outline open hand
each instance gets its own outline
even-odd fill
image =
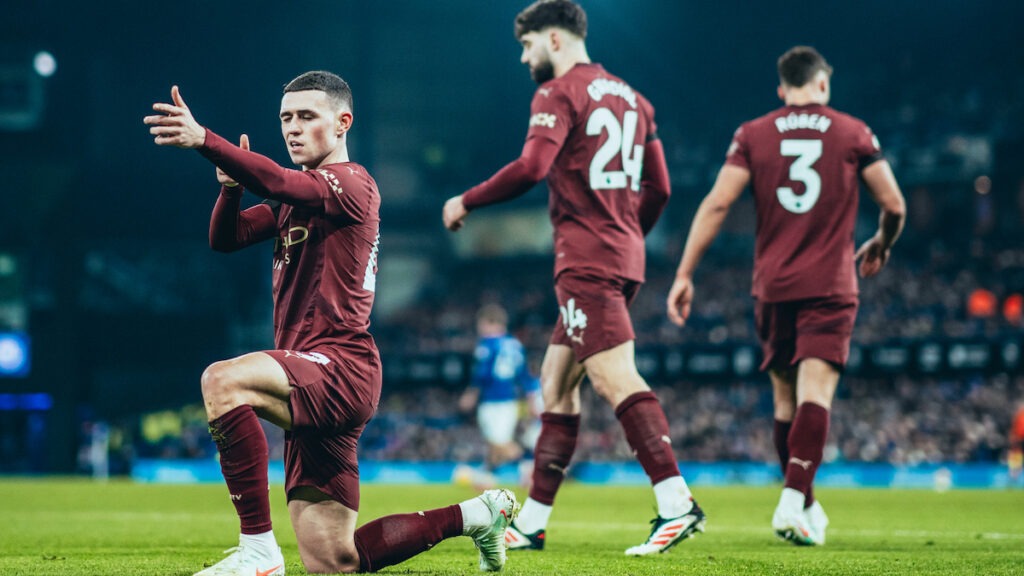
[[[161,113],[155,115],[145,116],[144,124],[149,125],[156,144],[162,146],[173,146],[181,148],[198,148],[204,144],[206,132],[204,128],[196,122],[181,95],[178,86],[174,85],[171,89],[172,104],[158,103],[153,104],[153,110]]]

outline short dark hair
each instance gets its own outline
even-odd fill
[[[515,36],[518,40],[525,34],[553,27],[562,28],[581,38],[585,39],[587,31],[587,19],[585,11],[576,3],[570,0],[538,0],[517,14],[515,21]]]
[[[336,74],[326,71],[310,71],[302,74],[292,80],[284,86],[283,93],[311,90],[317,90],[325,92],[333,105],[337,108],[346,107],[349,111],[353,111],[353,101],[351,89],[346,81]]]
[[[818,71],[823,71],[831,77],[832,68],[817,50],[809,46],[795,46],[779,57],[777,64],[780,81],[785,85],[797,88],[801,87],[813,80]]]

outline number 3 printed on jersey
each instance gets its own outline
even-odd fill
[[[621,126],[611,109],[602,107],[593,111],[587,120],[586,133],[591,136],[597,136],[606,130],[608,138],[595,154],[591,162],[589,170],[590,185],[593,190],[622,189],[627,187],[627,175],[629,179],[629,188],[639,193],[644,151],[643,145],[634,143],[638,118],[638,112],[630,110],[625,112]],[[623,170],[615,171],[605,171],[606,167],[617,154],[621,154]]]
[[[820,176],[812,167],[815,161],[822,156],[822,141],[818,140],[787,139],[781,141],[780,150],[782,156],[796,156],[790,167],[789,174],[790,180],[804,183],[806,191],[802,194],[796,194],[791,187],[778,187],[777,196],[782,206],[787,210],[794,213],[801,214],[810,211],[819,198],[821,189],[821,181]]]

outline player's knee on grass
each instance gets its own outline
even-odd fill
[[[301,554],[303,564],[307,572],[311,574],[323,574],[354,573],[360,570],[359,558],[353,545],[350,551],[337,551],[330,553],[326,551],[308,552]]]

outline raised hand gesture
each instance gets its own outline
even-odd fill
[[[153,103],[153,110],[161,113],[155,115],[145,116],[144,124],[149,125],[156,144],[162,146],[173,146],[181,148],[197,148],[203,145],[205,141],[206,129],[197,123],[181,95],[178,86],[174,85],[171,89],[172,104],[162,103]]]

